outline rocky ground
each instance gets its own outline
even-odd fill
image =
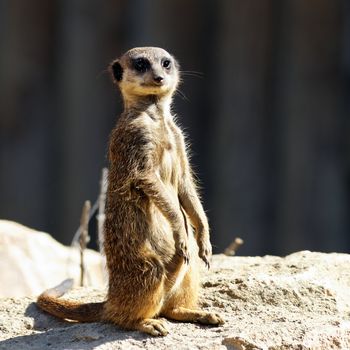
[[[293,254],[284,258],[271,256],[261,257],[228,257],[221,255],[214,256],[212,269],[203,275],[202,305],[204,309],[213,310],[222,314],[226,321],[223,327],[213,327],[172,322],[168,322],[169,335],[161,338],[155,338],[136,332],[123,331],[112,325],[95,323],[89,324],[70,323],[58,320],[38,310],[33,302],[34,298],[0,298],[0,350],[83,349],[179,349],[316,349],[350,349],[350,255],[342,254],[324,254],[304,251]],[[103,299],[104,292],[88,288],[77,288],[66,296],[73,299],[96,300]]]

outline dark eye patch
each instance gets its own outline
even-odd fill
[[[170,69],[171,67],[171,61],[169,59],[165,58],[164,60],[163,58],[162,65],[163,67],[167,69]]]
[[[148,59],[141,57],[142,58],[137,58],[132,60],[132,64],[134,69],[139,72],[142,73],[143,73],[150,69],[151,66],[149,61],[148,60]]]

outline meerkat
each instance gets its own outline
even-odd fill
[[[104,236],[104,252],[106,257],[109,280],[107,297],[105,302],[84,304],[59,298],[70,288],[66,283],[42,293],[37,300],[38,306],[56,317],[83,322],[105,321],[113,323],[125,329],[141,331],[156,336],[162,336],[168,333],[165,319],[214,325],[221,325],[223,321],[219,314],[198,310],[198,303],[200,259],[209,267],[212,250],[209,235],[208,221],[198,194],[189,162],[184,135],[174,119],[171,109],[172,99],[180,80],[179,65],[173,56],[163,49],[154,47],[133,48],[111,63],[109,67],[113,82],[119,87],[125,108],[111,133],[109,145],[109,174],[105,213]]]

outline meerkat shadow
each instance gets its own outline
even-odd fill
[[[70,349],[77,349],[92,350],[104,344],[112,342],[116,342],[117,346],[131,339],[140,341],[142,343],[146,339],[152,337],[138,332],[129,332],[123,331],[114,325],[102,323],[83,323],[62,321],[42,312],[43,316],[38,315],[38,309],[33,302],[27,308],[25,315],[34,319],[34,325],[31,329],[36,331],[34,334],[20,335],[0,341],[0,350],[14,350],[21,349],[25,350],[36,349],[49,349],[53,350]]]
[[[144,341],[149,338],[154,338],[154,336],[137,331],[128,331],[120,328],[116,325],[110,323],[100,322],[83,323],[75,321],[63,320],[56,317],[40,309],[35,302],[31,302],[26,309],[24,315],[33,319],[32,329],[42,333],[17,337],[12,340],[13,344],[19,344],[26,339],[28,340],[34,337],[36,341],[40,342],[41,338],[47,342],[49,337],[57,337],[58,335],[72,341],[78,341],[86,343],[91,343],[91,347],[84,347],[84,349],[94,349],[97,345],[112,341],[125,341],[129,339]],[[11,349],[11,347],[0,347],[0,349]],[[6,343],[0,342],[0,346]]]
[[[36,302],[31,302],[27,307],[25,311],[24,315],[33,319],[33,327],[32,325],[33,330],[42,331],[50,329],[57,328],[68,327],[73,324],[78,323],[76,322],[65,320],[63,320],[51,315],[48,313],[42,310],[37,306]]]

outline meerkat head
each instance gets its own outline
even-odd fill
[[[176,89],[180,80],[179,73],[179,65],[172,55],[163,49],[154,47],[142,47],[138,48],[134,48],[128,51],[118,59],[112,62],[109,67],[113,80],[119,87],[124,98],[129,100],[151,95],[160,96],[171,96]]]

